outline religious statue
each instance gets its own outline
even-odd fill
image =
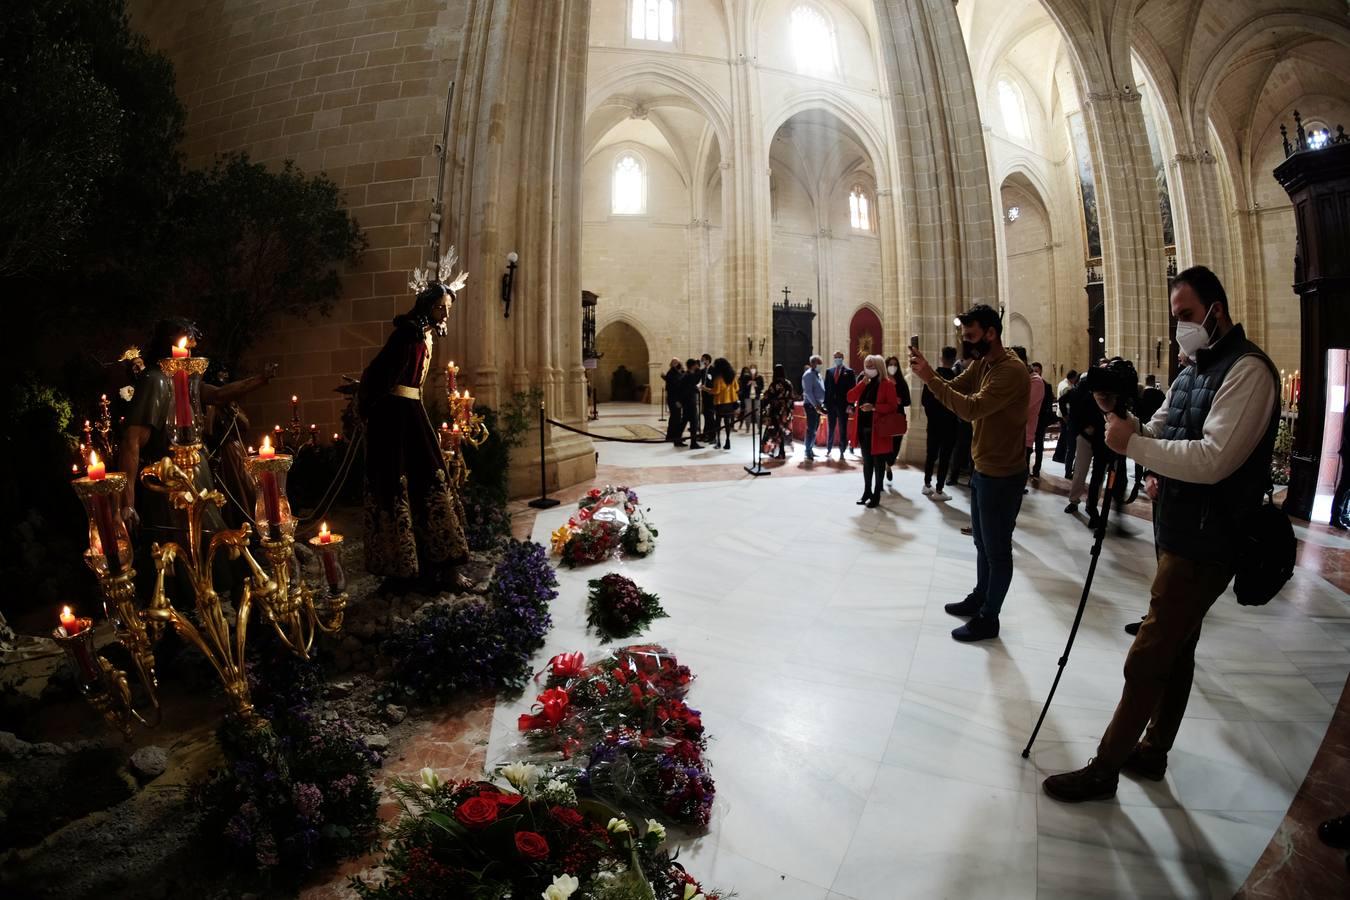
[[[467,278],[466,272],[449,282],[455,260],[453,249],[441,262],[436,278],[416,270],[409,287],[417,292],[413,310],[394,318],[394,332],[362,374],[358,392],[359,413],[366,425],[365,528],[365,555],[368,572],[385,577],[390,590],[405,591],[418,582],[424,587],[466,589],[470,581],[457,569],[469,560],[463,521],[435,431],[422,401],[422,389],[431,367],[434,335],[446,335],[448,314],[455,297]]]

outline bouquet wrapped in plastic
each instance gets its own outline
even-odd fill
[[[645,557],[653,551],[658,530],[647,520],[636,493],[626,486],[591,489],[578,503],[578,512],[551,534],[552,551],[569,567],[598,562],[621,554],[637,558]]]
[[[537,759],[572,760],[579,770],[576,785],[581,793],[688,828],[707,826],[716,789],[703,756],[708,742],[700,713],[684,701],[694,676],[665,649],[655,645],[626,646],[589,663],[578,653],[561,654],[549,661],[546,686],[529,713],[521,716],[517,725],[524,734],[525,752]]]

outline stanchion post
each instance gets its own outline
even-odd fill
[[[558,506],[561,501],[548,497],[546,477],[545,442],[545,434],[546,422],[545,405],[541,400],[539,408],[539,437],[541,486],[540,495],[537,499],[533,500],[528,503],[531,508],[542,509],[548,509]]]

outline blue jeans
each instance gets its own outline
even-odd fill
[[[820,414],[816,408],[806,405],[805,408],[806,426],[805,431],[805,455],[809,457],[813,456],[817,431],[820,419]]]
[[[976,471],[971,478],[971,513],[973,536],[977,551],[977,584],[973,593],[984,600],[982,617],[997,617],[1004,602],[1013,574],[1012,539],[1027,480],[1026,472],[1004,477],[990,477]]]

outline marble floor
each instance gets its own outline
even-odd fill
[[[558,652],[599,647],[584,631],[586,580],[618,570],[659,595],[671,618],[656,622],[646,638],[666,644],[699,675],[691,696],[713,738],[708,755],[719,790],[711,832],[686,844],[680,859],[704,880],[751,900],[1024,897],[1231,897],[1263,852],[1317,751],[1350,667],[1350,604],[1343,590],[1303,568],[1281,598],[1261,609],[1241,608],[1230,594],[1217,603],[1203,628],[1192,700],[1164,783],[1123,780],[1115,801],[1071,807],[1052,802],[1039,791],[1041,777],[1087,761],[1118,699],[1128,638],[1120,628],[1142,614],[1153,569],[1150,525],[1135,518],[1107,538],[1087,611],[1062,684],[1029,761],[1020,756],[1051,682],[1079,599],[1092,539],[1081,520],[1062,513],[1063,497],[1034,490],[1026,497],[1015,536],[1016,572],[997,642],[955,644],[941,604],[962,598],[973,583],[974,547],[958,530],[968,521],[968,493],[959,488],[945,505],[921,497],[921,472],[898,468],[880,510],[857,508],[861,467],[811,467],[832,477],[797,477],[809,468],[796,458],[771,478],[736,475],[749,441],[737,434],[731,451],[681,451],[658,445],[600,444],[601,475],[623,475],[637,485],[661,539],[649,559],[561,572],[553,628],[539,662]],[[487,760],[501,759],[515,737],[515,721],[532,696],[495,708]],[[539,513],[532,536],[543,543],[574,506]],[[653,420],[646,410],[625,409],[601,421]],[[1338,554],[1349,545],[1328,534],[1320,542]]]

